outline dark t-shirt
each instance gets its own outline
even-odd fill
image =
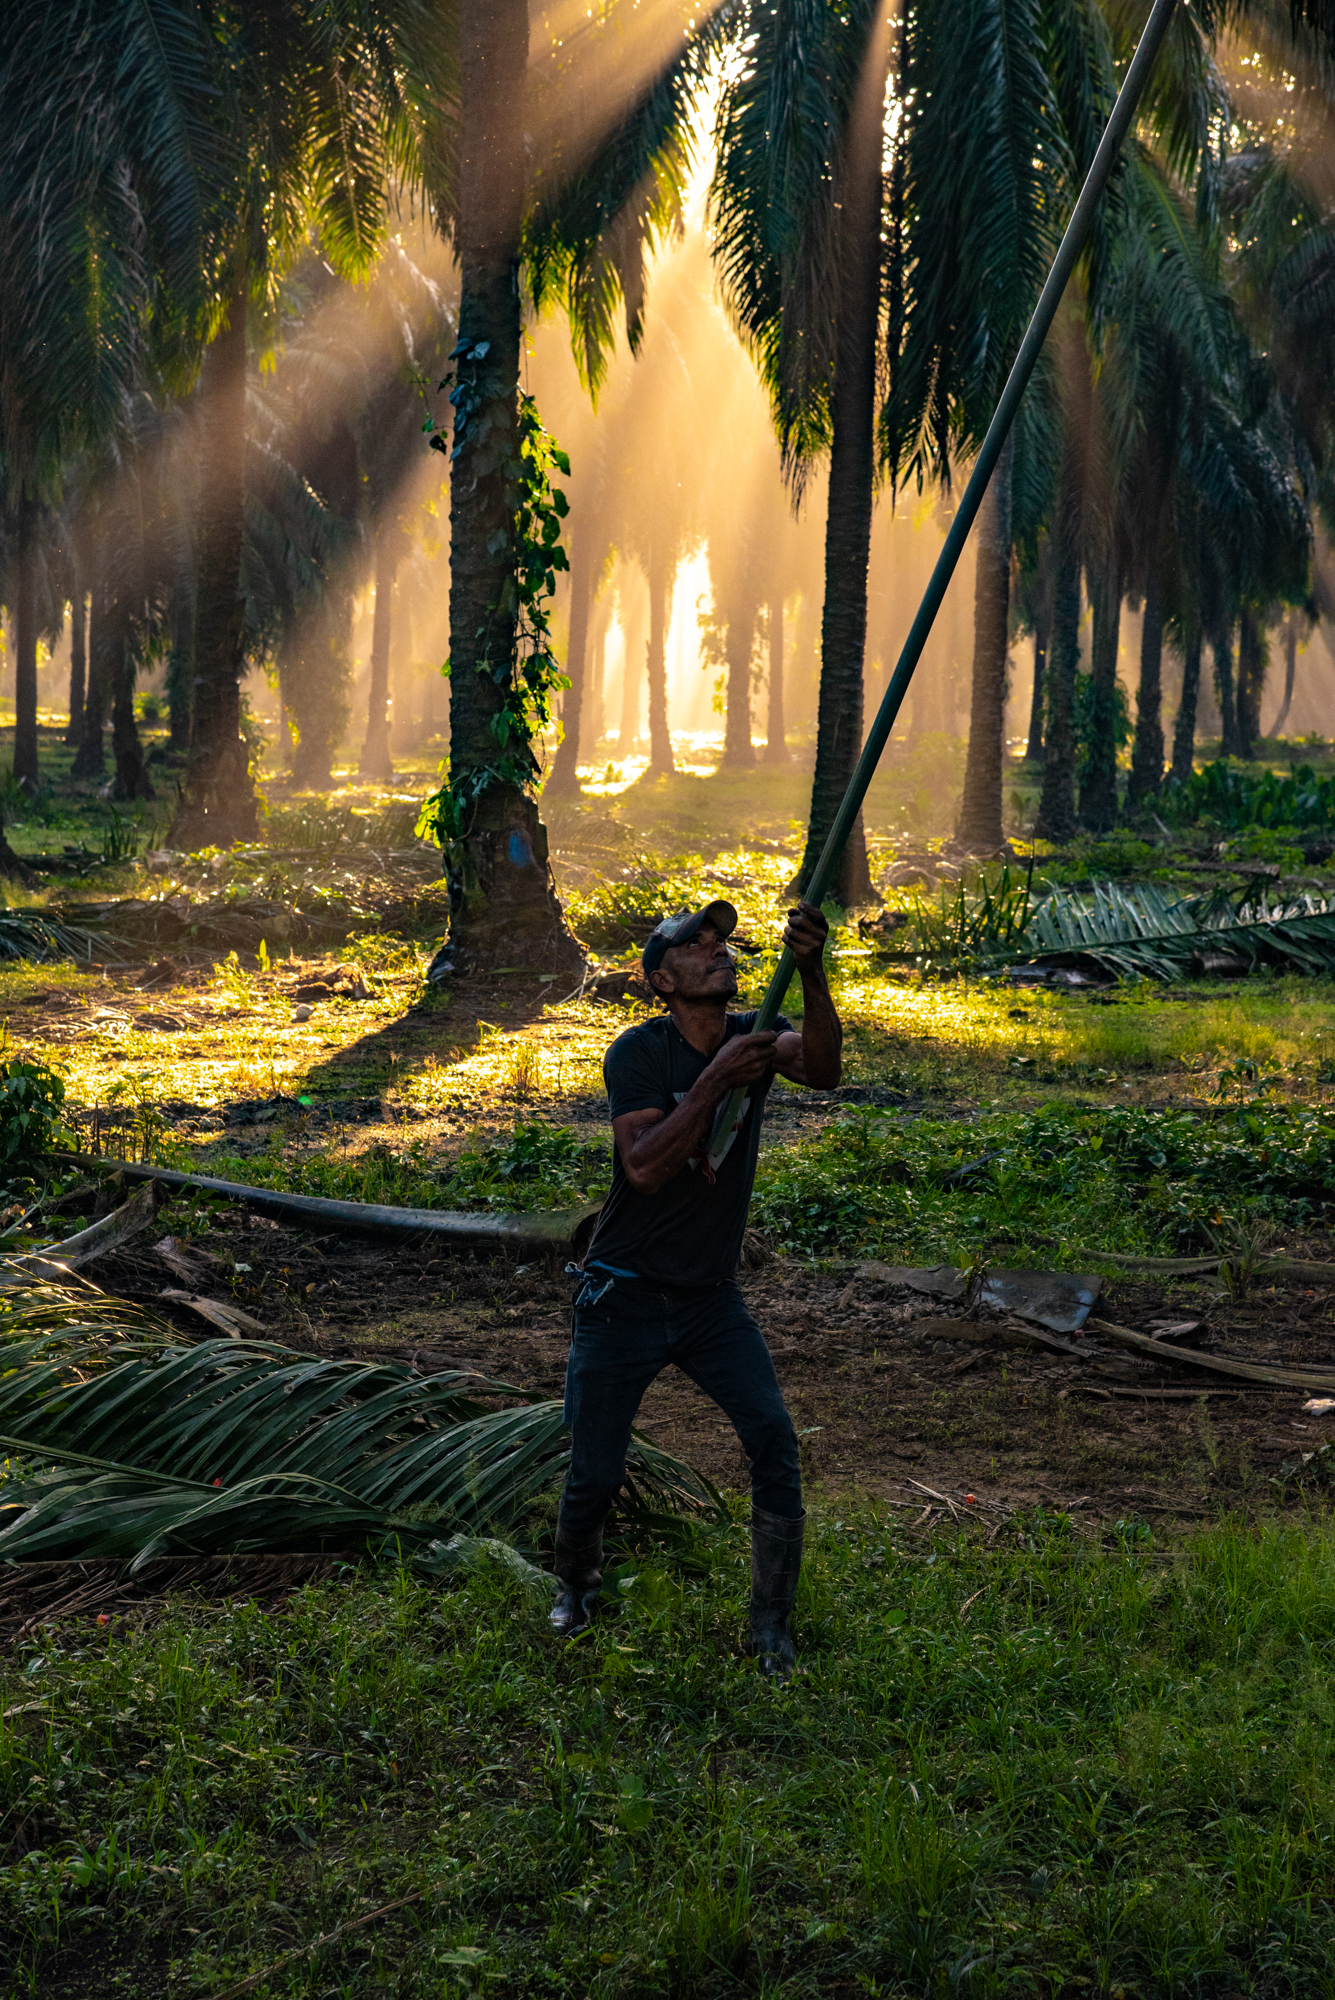
[[[738,1263],[755,1174],[764,1102],[773,1081],[773,1072],[748,1088],[736,1129],[725,1141],[716,1124],[702,1156],[691,1161],[655,1194],[634,1190],[626,1178],[619,1152],[614,1148],[612,1189],[601,1212],[586,1259],[665,1285],[708,1285],[732,1279]],[[670,1114],[712,1060],[687,1043],[670,1016],[663,1015],[626,1031],[608,1049],[603,1066],[612,1119],[649,1107]],[[755,1012],[727,1017],[725,1039],[752,1031]],[[790,1032],[790,1023],[780,1016],[776,1032]],[[726,1099],[716,1115],[722,1119]]]

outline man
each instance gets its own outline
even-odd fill
[[[766,1674],[786,1679],[796,1659],[788,1626],[800,1569],[804,1522],[797,1443],[767,1348],[734,1280],[755,1173],[764,1103],[776,1073],[818,1090],[834,1088],[840,1080],[842,1032],[822,967],[828,927],[818,908],[804,904],[790,914],[784,937],[800,976],[804,1003],[800,1033],[780,1016],[777,1031],[754,1031],[754,1014],[729,1015],[738,982],[728,941],[738,922],[734,907],[721,900],[696,913],[682,911],[658,925],[642,952],[645,977],[667,1014],[626,1031],[610,1046],[604,1066],[615,1144],[612,1187],[584,1261],[574,1311],[565,1400],[573,1447],[557,1525],[555,1568],[559,1589],[551,1623],[572,1638],[591,1621],[601,1582],[603,1520],[623,1479],[630,1432],[644,1392],[665,1366],[675,1363],[726,1412],[747,1452],[752,1472],[752,1582],[749,1646]],[[719,1130],[730,1094],[740,1085],[748,1093],[731,1131]]]

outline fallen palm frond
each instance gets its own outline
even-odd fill
[[[63,923],[34,911],[11,910],[0,913],[0,958],[46,962],[67,958],[89,960],[94,946],[102,942],[96,933],[81,927]]]
[[[1055,889],[1036,907],[1022,931],[1009,946],[997,946],[990,963],[1057,967],[1086,959],[1119,976],[1170,981],[1186,977],[1211,957],[1238,961],[1239,971],[1267,965],[1315,974],[1335,972],[1335,906],[1308,896],[1250,900],[1236,906],[1224,893],[1176,900],[1150,883],[1127,889],[1103,882],[1087,896]]]
[[[84,1343],[86,1362],[124,1352],[124,1341],[132,1336],[142,1343],[164,1346],[180,1344],[180,1335],[172,1325],[141,1306],[112,1296],[75,1272],[63,1270],[55,1278],[30,1272],[26,1258],[0,1258],[0,1381],[4,1380],[14,1352],[43,1333],[60,1332],[71,1344]]]
[[[941,894],[939,910],[915,896],[909,909],[911,947],[880,956],[917,964],[924,973],[994,971],[1004,966],[1065,967],[1089,962],[1117,976],[1172,981],[1205,970],[1251,971],[1261,964],[1325,975],[1335,970],[1335,905],[1307,895],[1234,901],[1221,889],[1207,896],[1176,898],[1151,883],[1125,889],[1113,883],[1099,883],[1087,894],[1053,888],[1035,902],[1030,877],[1014,882],[1005,869],[994,886],[982,874],[974,890],[961,883]]]
[[[405,1364],[326,1360],[263,1343],[221,1340],[189,1346],[86,1326],[0,1347],[0,1446],[20,1461],[0,1483],[0,1559],[121,1559],[140,1564],[159,1556],[392,1548],[424,1553],[443,1533],[509,1525],[565,1471],[569,1448],[560,1405],[501,1382],[459,1372],[422,1378]],[[718,1511],[718,1495],[692,1469],[636,1436],[627,1458],[630,1511],[668,1508]]]

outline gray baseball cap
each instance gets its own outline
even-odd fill
[[[642,953],[643,969],[646,977],[659,968],[667,950],[690,941],[706,923],[711,924],[721,938],[728,938],[736,928],[739,914],[729,902],[721,900],[711,903],[699,912],[680,911],[661,921],[647,940]]]

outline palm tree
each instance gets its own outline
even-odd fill
[[[769,391],[785,476],[799,504],[809,467],[827,451],[830,465],[816,760],[807,843],[794,886],[806,883],[861,749],[868,568],[874,475],[875,378],[880,308],[881,135],[889,50],[884,10],[876,0],[860,0],[836,10],[805,0],[754,0],[743,55],[725,84],[717,121],[718,162],[711,196],[717,256],[728,302]],[[844,852],[833,894],[846,904],[865,900],[872,894],[860,817]]]
[[[245,0],[222,15],[185,0],[147,10],[128,0],[80,0],[54,11],[24,0],[0,90],[7,131],[22,135],[5,168],[30,269],[57,258],[56,287],[46,274],[31,314],[43,324],[97,317],[109,245],[135,250],[155,310],[154,338],[183,379],[206,338],[200,397],[201,441],[210,476],[201,483],[196,560],[197,628],[190,756],[172,838],[182,846],[253,831],[256,805],[240,723],[240,680],[247,663],[242,612],[247,312],[251,301],[269,292],[314,229],[329,261],[350,274],[370,268],[382,229],[389,171],[409,164],[428,72],[439,87],[449,76],[448,26],[424,0],[374,0],[340,9],[308,0]],[[90,237],[88,215],[114,197],[120,202],[119,229]],[[72,378],[49,364],[47,374],[73,402]]]
[[[752,349],[770,398],[785,477],[799,503],[808,469],[820,454],[829,456],[817,751],[806,846],[794,886],[802,888],[824,843],[861,748],[868,567],[875,467],[874,420],[879,317],[883,106],[890,59],[886,12],[877,0],[856,0],[836,10],[812,0],[753,0],[741,58],[725,82],[717,123],[717,167],[711,195],[716,254],[730,310]],[[846,846],[832,894],[846,905],[870,899],[871,885],[860,817]]]
[[[509,963],[574,964],[580,951],[561,921],[534,790],[538,767],[531,743],[549,718],[557,685],[544,642],[520,621],[521,597],[532,606],[550,594],[554,566],[544,559],[560,509],[547,487],[560,462],[519,393],[522,265],[538,309],[563,294],[586,381],[595,390],[602,378],[618,305],[624,303],[632,348],[640,338],[644,246],[676,221],[689,160],[689,119],[732,11],[725,5],[692,31],[644,81],[612,90],[612,113],[595,141],[578,147],[569,113],[579,102],[583,50],[598,44],[554,38],[554,53],[535,65],[531,97],[527,0],[460,0],[458,188],[437,203],[438,224],[452,236],[460,270],[459,336],[453,356],[450,520],[451,740],[448,784],[429,809],[444,846],[453,894],[452,939],[483,963],[501,953]],[[544,142],[529,152],[518,107],[527,103]]]
[[[1022,0],[937,0],[906,14],[900,93],[909,92],[895,143],[902,160],[902,201],[895,214],[891,253],[896,314],[890,327],[890,391],[881,419],[882,460],[894,483],[932,478],[948,485],[953,461],[977,448],[1053,255],[1074,192],[1072,174],[1088,165],[1112,91],[1099,36],[1077,10],[1048,17]],[[978,521],[971,721],[959,838],[975,851],[996,852],[1002,845],[1003,728],[1007,675],[1014,469],[1017,449],[1032,458],[1039,438],[1020,435],[1003,452]],[[978,80],[965,115],[952,79],[961,60]],[[1046,384],[1040,377],[1025,400],[1025,424],[1044,414]]]

